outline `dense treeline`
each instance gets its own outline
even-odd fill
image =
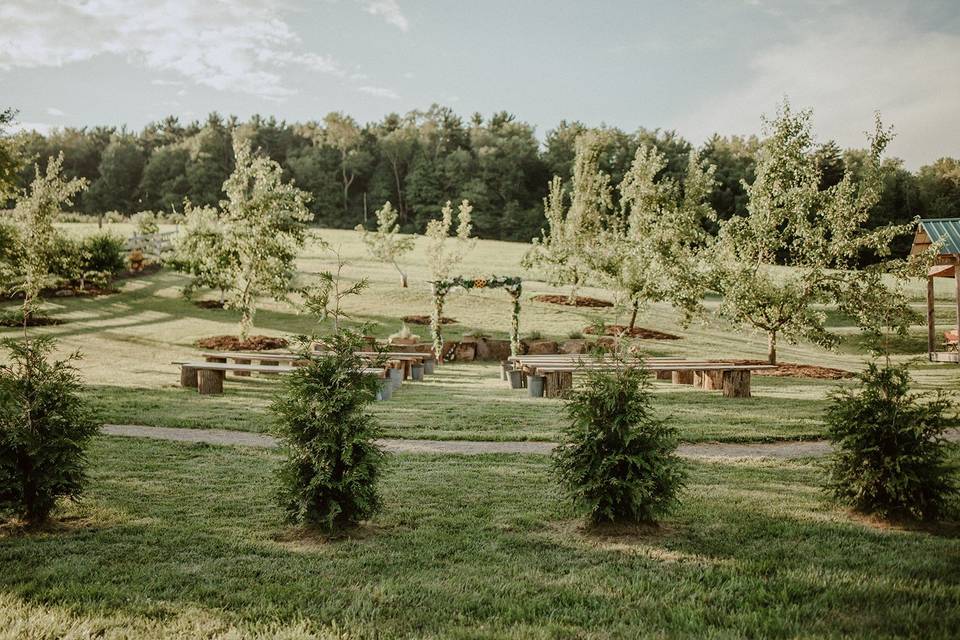
[[[558,174],[566,183],[571,175],[575,140],[586,128],[581,123],[562,121],[539,142],[532,126],[503,111],[485,119],[477,113],[466,121],[448,108],[434,106],[425,111],[387,115],[382,121],[361,125],[345,114],[331,113],[320,122],[292,123],[256,116],[245,122],[212,114],[205,120],[184,124],[172,116],[136,132],[109,127],[57,129],[46,135],[34,132],[18,134],[16,142],[23,156],[41,163],[63,151],[65,176],[87,178],[91,188],[76,200],[71,210],[87,213],[182,210],[185,198],[198,205],[214,205],[223,198],[221,186],[234,167],[231,134],[238,130],[254,147],[280,164],[285,177],[312,194],[311,209],[318,225],[344,228],[375,223],[374,211],[386,201],[393,203],[403,232],[421,232],[442,201],[469,199],[474,206],[475,233],[482,238],[529,241],[544,225],[543,200],[551,177]],[[906,170],[898,159],[886,159],[884,196],[871,215],[871,226],[906,221],[917,215],[935,217],[960,215],[960,161],[944,157],[914,173]],[[722,220],[745,212],[746,195],[741,181],[752,182],[758,138],[714,136],[700,148],[702,159],[717,166],[711,203]],[[623,176],[639,145],[654,145],[667,159],[663,173],[683,180],[691,144],[673,131],[641,129],[633,133],[608,128],[600,167],[617,183]],[[829,141],[816,150],[825,188],[840,180],[845,169],[860,170],[868,152],[861,149],[843,150]],[[28,185],[34,174],[29,162],[20,170],[19,187]],[[897,249],[904,250],[908,243],[905,238]]]

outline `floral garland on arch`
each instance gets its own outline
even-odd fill
[[[431,318],[431,333],[434,351],[437,357],[438,362],[442,360],[442,352],[443,340],[441,333],[441,319],[446,295],[454,288],[471,289],[486,289],[503,288],[511,297],[513,302],[510,339],[512,355],[518,355],[520,351],[519,324],[520,310],[520,297],[522,290],[522,279],[518,277],[498,276],[492,276],[468,278],[459,276],[431,282],[431,287],[434,298],[434,306]]]

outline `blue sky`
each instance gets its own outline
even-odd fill
[[[679,2],[530,0],[445,1],[383,0],[5,0],[0,6],[0,104],[19,108],[21,126],[42,129],[66,125],[125,124],[135,129],[171,113],[189,121],[214,110],[246,117],[256,112],[291,120],[319,119],[328,111],[344,110],[363,122],[439,102],[467,115],[505,109],[536,125],[540,136],[562,119],[633,128],[671,128],[698,143],[713,133],[758,133],[761,113],[771,113],[784,94],[797,106],[814,108],[818,137],[836,139],[844,146],[860,145],[877,109],[899,134],[890,150],[913,168],[944,155],[960,155],[960,4],[953,2],[877,2],[740,0]]]

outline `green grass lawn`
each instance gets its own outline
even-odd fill
[[[92,482],[83,504],[68,507],[55,530],[28,536],[5,530],[0,538],[0,638],[144,638],[177,637],[465,638],[808,637],[954,637],[960,625],[960,546],[955,529],[924,531],[877,527],[825,502],[818,486],[820,471],[810,462],[695,464],[681,506],[659,529],[588,534],[559,500],[544,456],[392,456],[383,483],[386,510],[350,539],[327,543],[284,527],[270,491],[276,452],[101,437],[90,450]]]
[[[122,283],[122,293],[95,299],[55,298],[46,302],[49,311],[68,322],[36,331],[59,337],[62,352],[80,349],[85,357],[79,366],[90,387],[89,395],[106,422],[264,431],[270,427],[268,405],[277,387],[273,381],[229,381],[222,397],[204,397],[179,388],[178,368],[171,361],[195,357],[197,338],[236,332],[236,312],[201,309],[179,297],[185,278],[177,273],[164,272]],[[472,364],[445,367],[442,373],[421,385],[406,385],[391,401],[375,408],[388,435],[398,437],[451,439],[552,440],[563,425],[558,401],[532,400],[500,383],[495,365]],[[820,415],[833,382],[756,377],[752,400],[731,401],[700,391],[657,385],[657,405],[663,415],[673,416],[685,440],[761,440],[805,437],[822,433]],[[394,268],[370,260],[356,232],[325,230],[319,232],[349,259],[348,278],[370,278],[370,290],[346,303],[354,324],[371,323],[371,332],[382,338],[400,329],[402,315],[429,314],[431,306],[422,246],[401,261],[410,276],[410,289],[401,289]],[[521,326],[524,334],[536,331],[549,338],[562,339],[599,319],[624,322],[625,314],[609,309],[576,309],[531,301],[535,294],[560,292],[519,267],[526,244],[481,241],[462,265],[463,274],[518,274],[525,277]],[[667,305],[654,305],[640,318],[641,325],[682,336],[676,341],[643,341],[648,354],[703,358],[766,357],[765,336],[731,327],[711,314],[687,328],[680,325],[675,313]],[[501,291],[471,291],[450,294],[444,313],[459,322],[444,329],[451,338],[475,331],[506,338],[510,314],[510,298]],[[780,359],[856,370],[861,367],[868,347],[842,316],[831,311],[830,324],[847,336],[835,354],[809,344],[780,345]],[[317,331],[316,322],[287,303],[265,301],[255,320],[257,334],[284,335]],[[920,364],[915,375],[924,388],[960,389],[960,366]],[[896,359],[910,359],[925,351],[925,329],[916,326],[908,339],[895,341]],[[301,279],[332,266],[331,260],[310,243],[299,262]],[[952,307],[947,296],[938,289],[938,313],[947,321]],[[65,225],[71,234],[90,233],[95,225]],[[582,293],[611,300],[610,292],[587,288]],[[120,234],[130,233],[129,225],[111,225]],[[427,339],[428,327],[410,327]],[[15,329],[4,329],[0,335],[16,335]],[[923,291],[911,284],[915,298]]]
[[[516,440],[556,440],[565,423],[562,400],[530,398],[525,390],[512,390],[499,377],[499,365],[486,363],[446,364],[422,382],[406,382],[388,402],[371,405],[388,437],[425,439]],[[822,415],[827,391],[837,385],[833,381],[799,380],[756,376],[753,399],[724,399],[721,395],[657,382],[656,409],[679,428],[684,441],[755,441],[817,437],[823,432]],[[268,408],[279,384],[277,380],[227,377],[224,396],[199,396],[196,391],[169,384],[154,390],[107,385],[91,388],[87,394],[106,423],[196,428],[224,428],[258,432],[270,431],[272,416]]]

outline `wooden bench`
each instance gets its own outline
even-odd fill
[[[196,388],[200,394],[223,394],[223,383],[227,372],[255,373],[278,375],[295,371],[297,367],[289,365],[274,365],[239,363],[231,363],[212,361],[181,361],[173,363],[181,366],[181,386],[187,388]],[[381,379],[387,379],[386,369],[374,367],[360,370],[363,374],[376,376]]]
[[[613,371],[634,365],[643,366],[660,380],[669,377],[674,384],[688,384],[707,390],[722,390],[724,397],[751,397],[751,372],[756,370],[773,369],[772,365],[740,365],[732,363],[689,360],[678,358],[654,358],[620,361],[608,358],[597,359],[585,356],[559,358],[551,356],[512,357],[514,367],[518,367],[527,377],[534,377],[533,384],[528,381],[531,396],[557,397],[572,388],[573,372],[586,370]]]
[[[305,364],[305,357],[301,354],[286,352],[273,352],[267,351],[249,352],[209,351],[201,353],[201,357],[210,362],[234,362],[238,364],[252,364],[256,362],[266,365],[277,365],[283,363],[289,363],[294,366]],[[432,356],[428,354],[402,354],[398,355],[385,353],[387,366],[397,367],[403,371],[402,380],[412,377],[417,380],[422,379],[423,370],[419,372],[414,368],[418,366],[424,367],[424,361]],[[375,352],[356,352],[361,358],[372,360],[379,354]],[[238,371],[234,375],[241,376],[249,376],[250,372]],[[314,352],[321,356],[323,352]]]

